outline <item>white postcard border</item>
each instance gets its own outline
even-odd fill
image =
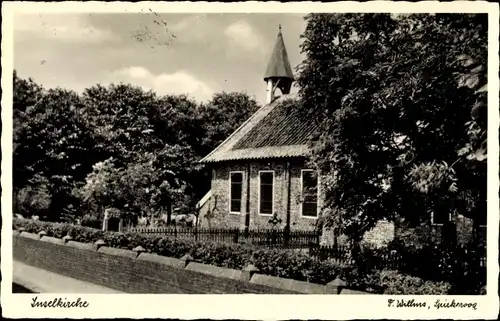
[[[62,2],[58,3],[28,2],[2,2],[2,139],[2,230],[1,265],[2,269],[1,298],[3,316],[14,318],[49,317],[54,318],[114,318],[118,317],[133,318],[148,318],[163,317],[185,319],[207,318],[216,319],[373,319],[381,318],[400,319],[434,319],[438,318],[459,319],[496,319],[499,311],[498,284],[499,268],[498,264],[499,208],[498,190],[499,182],[499,143],[498,138],[499,110],[493,106],[499,106],[498,54],[499,20],[498,4],[473,1],[438,2],[432,1],[414,3],[404,2],[375,1],[371,2],[350,2],[328,3],[303,2],[299,3],[259,2],[230,3],[148,2],[129,3],[123,2]],[[235,295],[137,295],[133,294],[105,295],[75,294],[11,294],[12,272],[12,177],[7,173],[12,173],[12,82],[13,60],[13,23],[14,13],[46,13],[93,12],[122,13],[147,12],[151,10],[160,13],[219,13],[262,13],[266,12],[283,13],[330,12],[390,12],[399,13],[412,12],[489,13],[488,102],[488,160],[488,167],[487,292],[487,296],[416,296],[358,295],[254,295],[247,294]],[[389,308],[387,302],[389,298],[412,298],[425,301],[432,305],[437,299],[450,301],[454,299],[463,302],[477,302],[477,310],[465,309]],[[54,308],[31,308],[31,302],[36,295],[39,300],[58,297],[70,299],[80,298],[90,303],[89,307],[68,309]]]

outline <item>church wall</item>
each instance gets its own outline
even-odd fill
[[[201,216],[200,223],[202,227],[233,228],[245,228],[246,205],[248,201],[247,176],[250,167],[250,229],[268,229],[272,227],[269,221],[273,215],[263,215],[259,213],[259,172],[263,170],[274,170],[274,210],[281,222],[277,227],[284,228],[286,224],[287,205],[288,199],[287,170],[287,161],[258,162],[254,161],[245,163],[232,163],[222,164],[214,167],[212,174],[212,196],[209,202],[210,204],[211,214]],[[292,230],[307,230],[314,229],[317,219],[302,217],[300,212],[301,180],[301,169],[303,169],[303,163],[295,162],[291,164],[290,205],[290,226]],[[229,213],[229,175],[231,171],[244,171],[242,202],[242,210],[240,214]]]
[[[212,171],[211,189],[212,194],[208,202],[208,208],[206,212],[200,215],[199,226],[207,228],[244,228],[244,215],[240,214],[235,214],[229,213],[229,176],[231,171],[246,171],[246,166],[239,164],[223,164],[225,165],[215,167]],[[247,189],[246,174],[244,174],[242,193],[242,211],[244,211],[247,200]]]

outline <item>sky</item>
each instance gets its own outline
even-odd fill
[[[278,24],[282,25],[282,32],[291,65],[293,69],[303,60],[300,50],[301,36],[305,28],[304,14],[271,14],[267,13],[237,14],[161,14],[146,11],[142,13],[117,14],[89,13],[55,14],[17,14],[14,20],[14,67],[22,78],[30,77],[46,88],[60,87],[74,90],[81,93],[84,89],[97,84],[126,83],[137,85],[160,94],[187,94],[198,101],[206,101],[216,92],[245,92],[261,103],[265,102],[265,85],[263,78],[278,32]]]

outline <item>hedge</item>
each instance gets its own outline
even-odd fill
[[[420,280],[433,281],[432,285],[426,282],[425,287],[430,286],[440,288],[436,291],[440,294],[444,288],[450,294],[470,295],[483,294],[486,283],[485,249],[472,242],[464,245],[432,242],[423,243],[418,246],[406,244],[397,239],[390,242],[386,247],[374,248],[367,246],[362,246],[352,255],[356,263],[349,267],[346,271],[342,271],[344,279],[353,286],[368,287],[384,287],[375,291],[394,291],[386,288],[389,283],[378,274],[382,271],[400,275],[399,281],[410,284],[405,286],[413,288],[415,293],[420,293]],[[386,264],[391,257],[395,264]],[[442,287],[443,283],[448,286]]]
[[[397,241],[392,241],[388,246],[387,251],[393,251],[397,253],[403,263],[398,270],[402,273],[418,277],[422,279],[439,282],[444,281],[453,285],[449,292],[452,294],[481,294],[481,288],[485,286],[486,282],[486,268],[485,264],[481,265],[481,261],[485,258],[486,252],[485,247],[480,247],[475,243],[471,243],[463,245],[439,244],[432,243],[424,244],[420,247],[410,246]]]
[[[382,271],[378,271],[371,277],[372,287],[380,287],[379,291],[385,294],[400,295],[404,295],[410,293],[416,295],[438,295],[449,294],[452,288],[451,284],[447,282],[440,282],[424,280],[418,277],[402,274],[398,271],[384,270]]]
[[[93,243],[100,239],[104,241],[107,246],[131,250],[138,246],[142,246],[147,252],[169,257],[180,258],[187,254],[191,255],[194,259],[202,263],[235,269],[241,269],[250,264],[256,266],[263,274],[320,284],[325,284],[335,279],[338,274],[338,269],[336,265],[330,262],[315,260],[304,254],[298,253],[292,250],[257,248],[250,246],[209,242],[198,242],[188,239],[180,239],[169,236],[144,235],[136,233],[126,233],[105,231],[64,223],[54,223],[13,218],[13,229],[24,228],[26,232],[37,233],[44,230],[50,236],[61,238],[67,235],[71,236],[74,241],[86,243]]]
[[[13,229],[18,230],[23,227],[26,232],[35,233],[45,231],[50,236],[61,238],[69,234],[75,242],[92,243],[102,239],[107,246],[131,250],[138,246],[143,247],[147,252],[169,257],[180,258],[188,254],[201,263],[236,269],[242,269],[251,263],[258,268],[262,274],[321,284],[325,284],[337,278],[344,279],[349,287],[381,294],[447,294],[451,286],[445,282],[424,281],[423,279],[402,274],[395,271],[368,271],[357,266],[341,265],[328,261],[320,261],[292,250],[256,247],[249,245],[228,244],[209,242],[198,242],[191,239],[180,239],[170,236],[145,235],[136,233],[126,233],[105,231],[66,223],[56,223],[13,218]]]

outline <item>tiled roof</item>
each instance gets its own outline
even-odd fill
[[[268,115],[253,127],[253,129],[234,145],[233,150],[252,148],[257,148],[271,146],[286,146],[307,144],[310,139],[310,135],[314,129],[312,122],[301,119],[297,113],[293,113],[293,105],[291,110],[284,104],[278,104]]]
[[[308,143],[315,128],[312,122],[301,119],[297,113],[293,113],[293,108],[288,108],[289,104],[285,102],[289,96],[283,96],[272,103],[261,108],[225,141],[211,153],[201,160],[203,162],[216,162],[233,160],[277,158],[290,157],[299,157],[308,155],[310,151]]]

